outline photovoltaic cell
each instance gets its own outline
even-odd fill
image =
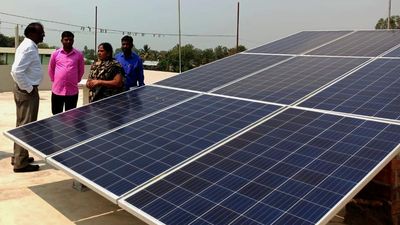
[[[348,193],[353,191],[358,184],[376,167],[389,155],[395,156],[400,140],[400,126],[293,109],[289,109],[275,116],[269,120],[151,185],[119,202],[122,207],[135,214],[138,209],[154,219],[166,224],[315,224],[343,200]]]
[[[390,119],[400,119],[400,59],[377,59],[339,82],[331,86],[300,104],[300,106],[321,109],[378,117]]]
[[[180,88],[206,92],[235,80],[272,65],[290,57],[285,56],[252,55],[249,54],[237,54],[237,55],[230,57],[211,63],[206,66],[199,67],[162,81],[156,83],[156,84]]]
[[[400,47],[398,48],[397,48],[388,53],[389,54],[384,55],[384,57],[400,57]]]
[[[296,101],[342,75],[366,61],[366,59],[354,58],[341,58],[319,57],[297,57],[284,63],[278,65],[218,90],[215,93],[239,97],[285,104],[290,104]]]
[[[305,31],[298,33],[282,39],[273,42],[256,48],[246,52],[255,53],[265,53],[288,54],[300,54],[317,47],[328,42],[336,39],[351,32],[349,31]]]
[[[308,53],[306,54],[313,55],[319,55],[342,56],[360,56],[375,57],[381,54],[395,46],[400,43],[400,32],[393,30],[387,31],[382,30],[378,31],[358,31],[343,38]]]
[[[51,163],[55,161],[79,175],[117,196],[121,195],[146,182],[174,166],[193,156],[279,108],[275,106],[239,100],[204,95],[191,100],[120,129],[97,139],[55,156],[48,160]]]
[[[73,145],[123,125],[134,120],[179,102],[195,95],[194,93],[166,89],[156,87],[146,86],[141,88],[124,93],[117,96],[87,105],[55,116],[8,131],[8,134],[14,138],[31,146],[32,150],[37,152],[42,155],[46,156]]]

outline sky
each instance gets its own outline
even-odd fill
[[[373,29],[379,18],[387,17],[389,0],[180,0],[182,45],[191,44],[200,49],[213,48],[221,45],[230,48],[236,46],[236,34],[237,4],[240,3],[239,32],[239,43],[249,49],[256,47],[304,30],[358,30]],[[177,34],[179,30],[178,13],[178,0],[58,0],[1,0],[0,17],[0,32],[8,36],[14,36],[15,24],[22,24],[21,35],[25,26],[31,22],[40,21],[44,25],[46,34],[44,42],[52,46],[60,46],[60,35],[63,30],[69,30],[75,32],[75,47],[82,50],[85,45],[91,48],[95,47],[93,28],[90,32],[86,27],[95,27],[95,9],[97,5],[97,18],[98,28],[107,29],[107,33],[98,33],[97,44],[104,42],[110,42],[114,48],[120,48],[120,38],[128,31],[133,36],[135,46],[140,49],[146,44],[153,50],[169,50],[179,43]],[[392,15],[400,15],[400,0],[392,0]],[[65,25],[46,21],[54,21],[78,26]],[[5,14],[11,14],[33,19],[26,19]],[[228,35],[228,37],[212,36],[207,35]],[[201,36],[184,36],[187,34],[193,34]],[[118,30],[114,32],[109,30]]]

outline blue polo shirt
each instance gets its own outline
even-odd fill
[[[141,86],[145,85],[144,82],[143,64],[141,59],[136,53],[132,52],[131,56],[126,58],[122,51],[121,53],[118,53],[115,57],[117,61],[121,64],[125,72],[126,79],[125,82],[125,86],[128,91],[130,87]]]

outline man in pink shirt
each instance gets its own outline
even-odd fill
[[[76,108],[77,104],[79,91],[78,88],[78,84],[81,80],[84,73],[84,61],[83,54],[79,51],[73,48],[74,36],[72,32],[68,31],[64,31],[61,36],[61,41],[63,48],[58,49],[52,53],[48,67],[48,71],[52,84],[52,95],[51,99],[53,115],[63,112],[65,105],[65,111]]]

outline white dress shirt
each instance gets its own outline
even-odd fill
[[[38,51],[38,47],[33,41],[28,38],[25,38],[16,50],[15,59],[11,71],[11,75],[17,84],[20,89],[25,90],[29,93],[33,90],[33,85],[39,85],[43,77],[42,68]]]

